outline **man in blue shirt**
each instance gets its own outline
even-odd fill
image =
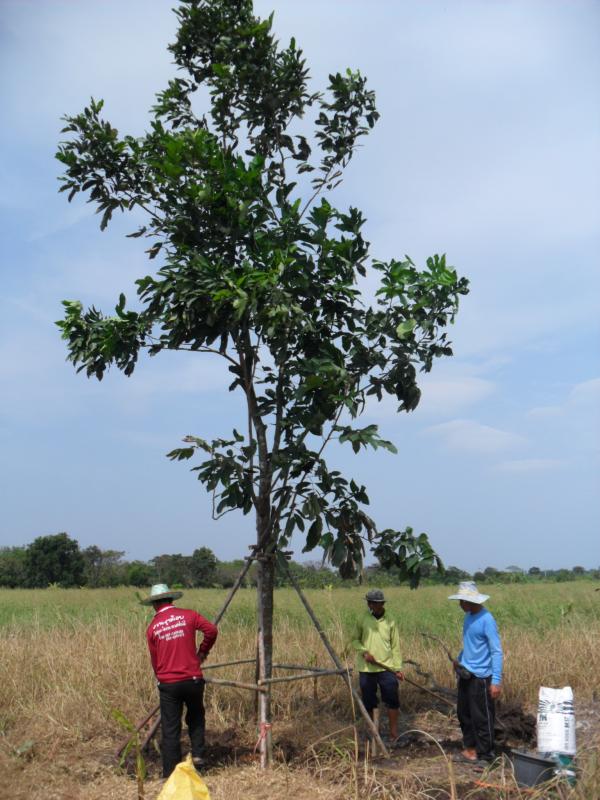
[[[488,595],[480,594],[474,582],[461,582],[457,593],[448,598],[458,600],[465,615],[463,626],[463,648],[454,664],[458,679],[458,694],[457,713],[463,736],[463,749],[460,759],[473,763],[481,761],[488,762],[494,759],[494,735],[495,701],[501,693],[503,654],[495,618],[483,605],[489,599]]]

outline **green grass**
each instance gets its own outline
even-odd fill
[[[151,618],[152,610],[139,604],[137,590],[124,587],[115,589],[68,589],[22,590],[0,589],[0,629],[8,627],[50,629],[101,621],[130,621],[137,625]],[[486,590],[492,596],[487,605],[494,614],[501,629],[505,627],[527,629],[540,634],[564,626],[597,625],[600,620],[600,596],[589,582],[490,585]],[[415,592],[403,587],[386,589],[389,611],[397,618],[404,635],[414,635],[424,630],[442,636],[459,637],[462,614],[457,604],[446,599],[452,587],[422,587]],[[356,618],[365,608],[364,587],[355,587],[348,589],[307,590],[307,595],[324,626],[350,629]],[[276,590],[275,607],[276,626],[301,630],[312,624],[293,589]],[[255,593],[253,589],[245,589],[238,592],[222,623],[223,629],[253,627],[255,623]],[[179,605],[193,607],[209,618],[214,617],[227,594],[225,589],[196,589],[186,591]]]

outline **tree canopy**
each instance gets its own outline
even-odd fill
[[[169,456],[176,460],[204,456],[194,470],[212,496],[215,517],[234,509],[256,513],[257,547],[266,552],[286,547],[295,529],[305,531],[305,551],[321,546],[329,560],[346,576],[360,571],[367,542],[382,564],[394,564],[416,584],[422,567],[437,563],[425,533],[415,537],[411,529],[379,531],[365,509],[369,499],[365,487],[328,467],[323,450],[332,439],[349,445],[355,453],[365,447],[395,449],[393,444],[381,438],[376,425],[359,426],[356,422],[369,399],[396,398],[399,411],[410,412],[419,404],[418,371],[430,371],[436,358],[452,354],[445,329],[453,319],[468,282],[436,254],[421,269],[408,257],[386,261],[371,259],[364,233],[365,218],[355,206],[339,211],[329,198],[361,141],[378,120],[375,96],[358,70],[331,74],[326,92],[308,90],[308,67],[294,39],[282,48],[274,37],[271,17],[262,21],[254,15],[251,0],[183,0],[175,11],[180,21],[176,39],[169,49],[180,74],[157,94],[149,129],[141,136],[121,135],[103,116],[103,101],[92,100],[82,113],[64,118],[67,137],[56,154],[64,167],[61,190],[71,199],[81,191],[97,206],[103,231],[116,211],[143,213],[146,221],[129,235],[149,240],[148,255],[158,268],[137,280],[138,308],[131,308],[122,293],[112,315],[67,299],[60,326],[72,363],[99,380],[111,364],[131,376],[142,349],[154,356],[170,350],[186,350],[221,358],[231,374],[230,390],[242,393],[245,410],[244,429],[210,442],[193,434]],[[371,303],[359,283],[365,276],[378,285]],[[209,107],[202,111],[198,91],[208,92]]]
[[[85,569],[85,562],[78,545],[77,541],[70,538],[66,532],[56,534],[37,537],[27,548],[25,552],[24,566],[27,577],[27,582],[30,587],[46,587],[50,584],[56,583],[64,587],[78,586],[83,582]]]

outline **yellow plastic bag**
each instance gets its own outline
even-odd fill
[[[184,762],[179,763],[164,785],[157,799],[158,800],[210,800],[209,791],[204,781],[194,767],[192,761],[191,754],[188,755]]]

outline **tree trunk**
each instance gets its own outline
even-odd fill
[[[273,650],[273,601],[274,579],[274,560],[271,554],[262,553],[258,556],[257,585],[258,633],[258,673],[260,681],[271,678],[272,674]],[[259,735],[261,767],[265,768],[272,764],[271,707],[271,690],[269,685],[268,691],[259,693],[258,706]]]
[[[271,529],[271,506],[270,502],[271,484],[268,457],[264,457],[266,450],[263,426],[257,426],[259,443],[261,481],[258,501],[256,507],[257,555],[257,628],[258,672],[259,680],[269,680],[272,676],[273,650],[273,617],[275,570],[275,559]],[[258,693],[258,710],[260,758],[262,768],[270,767],[272,763],[271,706],[271,688],[268,684],[268,691]]]
[[[271,523],[271,502],[272,476],[267,431],[258,409],[253,383],[253,364],[255,355],[250,343],[248,332],[242,338],[244,347],[240,352],[240,370],[243,375],[248,406],[249,432],[249,440],[252,441],[252,427],[256,435],[258,466],[258,482],[254,503],[256,518],[257,548],[256,556],[257,564],[257,671],[259,680],[269,680],[272,676],[273,648],[273,601],[275,570],[275,561]],[[268,684],[268,690],[258,693],[258,712],[260,757],[262,769],[270,766],[272,761],[271,710],[271,688]]]

